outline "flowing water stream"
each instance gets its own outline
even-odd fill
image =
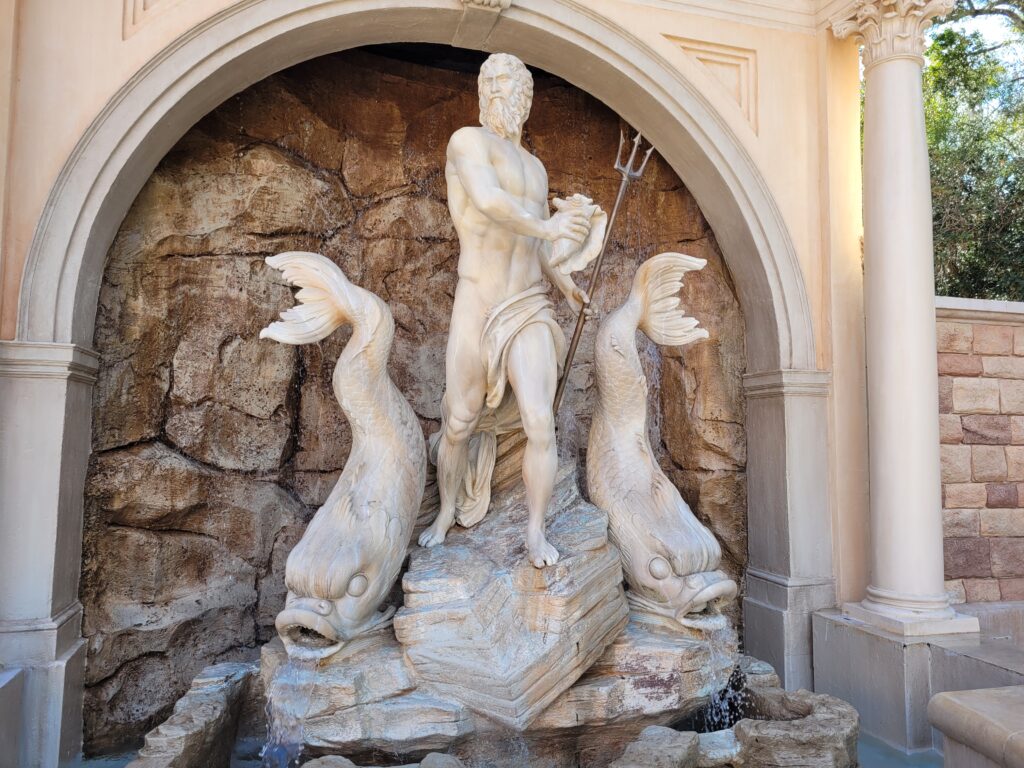
[[[707,670],[708,679],[706,685],[713,688],[708,704],[703,708],[672,724],[673,729],[684,731],[695,731],[699,733],[709,733],[730,728],[742,718],[756,716],[752,713],[753,699],[747,687],[746,677],[738,665],[739,653],[731,626],[706,632],[705,637],[709,651]],[[719,677],[723,669],[732,670],[725,685],[720,688]]]
[[[260,754],[262,768],[294,768],[299,765],[303,750],[303,735],[304,725],[311,703],[318,663],[317,659],[297,659],[291,657],[277,669],[268,689],[266,709],[268,734],[267,741]]]

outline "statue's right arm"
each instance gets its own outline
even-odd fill
[[[557,234],[549,219],[543,219],[532,214],[521,206],[517,200],[503,190],[496,173],[490,162],[486,139],[478,129],[464,128],[453,133],[447,149],[447,160],[455,169],[459,180],[474,207],[488,218],[520,235],[547,240],[555,239]]]

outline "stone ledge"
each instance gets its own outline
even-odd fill
[[[998,301],[935,296],[936,317],[941,320],[958,320],[991,324],[1024,324],[1024,302]]]
[[[997,765],[1009,768],[1024,768],[1024,686],[938,693],[928,704],[928,716],[932,725],[943,733],[947,739],[951,739],[990,759]]]

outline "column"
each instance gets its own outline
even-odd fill
[[[832,548],[822,542],[832,542],[828,497],[828,401],[830,374],[819,371],[789,369],[748,373],[743,379],[747,408],[748,460],[747,464],[749,555],[743,604],[745,652],[772,664],[787,689],[813,688],[812,641],[812,612],[835,605]]]
[[[925,132],[922,85],[924,34],[934,17],[950,12],[954,0],[858,0],[852,16],[832,24],[837,37],[859,36],[862,40],[865,87],[864,142],[864,284],[868,410],[871,538],[871,585],[863,602],[844,606],[845,614],[904,636],[979,630],[976,619],[955,614],[944,591],[931,199],[929,163]]]
[[[7,731],[17,731],[13,743],[3,743],[0,763],[24,768],[53,768],[76,765],[81,751],[82,707],[85,644],[81,636],[81,608],[78,597],[82,537],[84,485],[90,447],[91,393],[98,362],[97,354],[72,344],[0,341],[0,657],[7,671],[19,671],[18,688],[0,691],[8,709],[20,709],[20,724],[5,724]]]

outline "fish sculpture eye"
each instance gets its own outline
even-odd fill
[[[360,573],[353,576],[348,585],[347,591],[350,596],[358,597],[364,594],[368,586],[368,580],[366,576]]]
[[[671,573],[671,568],[668,562],[660,556],[653,557],[649,564],[649,571],[652,577],[659,580],[667,578]]]

